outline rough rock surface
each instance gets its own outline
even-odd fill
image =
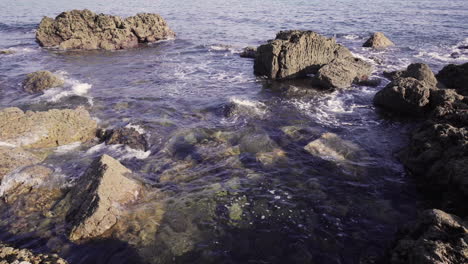
[[[257,48],[255,47],[246,47],[246,49],[245,47],[241,53],[240,52],[240,57],[245,58],[255,58],[256,56]]]
[[[302,31],[294,30],[292,31],[282,31],[278,33],[275,40],[270,41],[266,44],[262,45],[257,48],[257,54],[254,64],[254,72],[258,75],[266,76],[271,79],[285,79],[289,78],[302,77],[308,74],[315,73],[323,66],[329,63],[335,59],[350,57],[352,56],[351,52],[343,46],[336,43],[335,39],[325,37],[311,31]]]
[[[338,59],[334,60],[328,64],[319,69],[316,78],[320,81],[322,85],[328,88],[345,88],[350,87],[352,83],[356,83],[361,82],[368,79],[372,72],[372,66],[368,63],[358,58],[348,57],[349,58]]]
[[[444,67],[436,76],[440,83],[441,83],[448,88],[456,89],[459,93],[463,95],[468,96],[468,63],[460,65],[451,64]]]
[[[394,46],[395,44],[390,40],[381,32],[375,32],[363,45],[363,47],[380,48],[386,48],[390,46]]]
[[[39,148],[54,147],[75,142],[84,142],[94,138],[96,133],[97,125],[96,121],[92,120],[88,111],[82,108],[78,108],[74,110],[68,109],[60,110],[54,109],[43,112],[36,112],[30,111],[24,112],[18,108],[6,108],[0,111],[0,141],[16,146],[20,146],[24,148]]]
[[[48,71],[38,71],[28,74],[27,76],[23,83],[23,87],[27,92],[34,93],[43,91],[47,89],[55,87],[61,86],[64,84],[64,80]]]
[[[27,249],[20,249],[12,247],[2,243],[0,243],[0,264],[64,264],[69,263],[55,254],[47,255],[49,254],[36,254]]]
[[[34,164],[41,162],[41,159],[30,153],[19,148],[15,148],[3,146],[0,146],[0,182],[3,177],[17,168]]]
[[[401,238],[396,245],[391,251],[391,256],[390,263],[395,264],[455,264],[468,263],[468,245],[467,241],[468,235],[468,223],[463,221],[455,215],[448,214],[440,210],[433,209],[424,211],[417,222],[401,231]]]
[[[85,240],[102,236],[115,225],[119,222],[119,217],[124,209],[125,205],[132,203],[138,198],[143,187],[140,183],[125,176],[132,172],[123,166],[120,162],[107,155],[103,155],[95,160],[78,181],[76,185],[69,194],[69,198],[72,204],[66,218],[71,225],[69,238],[73,241]]]
[[[107,144],[123,144],[128,146],[134,149],[146,151],[148,147],[147,141],[144,135],[139,133],[135,128],[129,127],[121,127],[115,129],[107,130],[104,134],[102,138]]]
[[[141,13],[135,16],[124,19],[116,16],[101,14],[98,15],[86,9],[84,10],[74,10],[61,13],[54,19],[47,17],[43,18],[36,33],[36,39],[41,46],[48,47],[53,47],[57,46],[61,49],[79,49],[90,50],[97,49],[114,50],[135,47],[140,43],[152,42],[166,39],[174,37],[175,33],[169,28],[163,18],[156,14]]]

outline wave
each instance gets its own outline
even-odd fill
[[[65,71],[61,71],[56,73],[63,79],[65,83],[62,87],[58,87],[45,90],[43,95],[39,97],[40,100],[44,99],[49,102],[57,102],[66,97],[75,96],[85,96],[92,87],[92,85],[88,83],[78,81],[78,80],[68,77],[68,73],[64,72]],[[90,105],[93,105],[92,97],[87,97]]]
[[[38,25],[38,24],[33,23],[19,24],[10,24],[0,23],[0,32],[13,32],[32,33],[34,32]]]
[[[145,151],[133,149],[125,145],[120,144],[110,145],[106,145],[105,143],[101,143],[87,150],[86,153],[88,155],[96,155],[107,154],[117,159],[117,160],[138,159],[142,160],[148,158],[151,154],[151,150]]]

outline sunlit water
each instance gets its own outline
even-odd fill
[[[248,45],[257,45],[275,37],[276,32],[287,29],[308,29],[335,38],[359,56],[374,64],[376,78],[381,78],[381,71],[400,69],[412,62],[426,62],[437,72],[446,64],[468,62],[468,51],[457,48],[468,44],[468,9],[465,0],[443,1],[272,1],[118,1],[0,1],[0,49],[12,49],[14,54],[0,56],[0,103],[2,107],[13,106],[35,110],[86,106],[103,128],[137,124],[150,137],[151,149],[147,152],[130,150],[120,146],[90,145],[71,145],[58,148],[45,162],[54,167],[67,182],[79,176],[94,157],[106,153],[118,159],[157,192],[159,197],[138,206],[146,208],[164,207],[164,214],[148,213],[147,219],[130,222],[141,229],[139,238],[112,240],[76,246],[67,242],[59,228],[51,233],[43,230],[4,235],[4,240],[44,252],[57,250],[50,241],[60,241],[69,248],[58,252],[73,263],[135,263],[137,258],[154,263],[357,263],[381,256],[392,241],[397,226],[414,218],[421,199],[396,158],[396,153],[405,146],[410,126],[403,121],[388,120],[380,116],[372,104],[373,95],[388,82],[383,79],[379,88],[355,87],[341,91],[324,91],[309,87],[306,81],[279,83],[263,80],[253,75],[253,60],[238,57],[239,50]],[[74,8],[125,16],[141,12],[160,13],[178,35],[176,39],[124,51],[63,52],[42,49],[34,42],[34,31],[43,16],[55,16],[62,11]],[[360,146],[366,157],[343,165],[325,157],[314,157],[303,150],[304,145],[328,131]],[[55,72],[67,80],[64,87],[50,90],[41,95],[28,95],[19,85],[27,73],[43,69]],[[373,31],[384,31],[398,46],[381,52],[359,47]],[[299,89],[311,88],[305,97],[286,94],[284,90],[293,86]],[[284,133],[291,126],[303,129],[293,139]],[[9,215],[2,215],[4,224],[10,222]]]

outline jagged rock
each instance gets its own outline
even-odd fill
[[[390,46],[394,46],[395,44],[390,40],[381,32],[375,32],[363,45],[363,47],[380,48],[386,48]]]
[[[134,203],[140,195],[143,189],[143,185],[133,179],[127,177],[126,174],[131,174],[130,170],[108,155],[103,155],[95,160],[83,175],[81,176],[76,185],[69,194],[69,199],[72,203],[66,219],[71,225],[69,237],[71,241],[80,241],[104,236],[106,232],[118,223],[120,215],[125,211],[125,206]]]
[[[258,47],[254,65],[254,70],[255,74],[265,76],[271,79],[283,79],[306,76],[308,74],[315,73],[323,66],[336,59],[350,57],[352,57],[351,52],[343,46],[336,43],[335,39],[325,37],[311,31],[302,31],[294,30],[292,31],[282,31],[277,34],[276,39]]]
[[[90,50],[97,49],[114,50],[135,47],[140,43],[152,42],[171,38],[175,36],[174,32],[170,30],[163,18],[156,14],[141,14],[125,19],[115,16],[100,14],[98,15],[86,9],[84,10],[74,10],[61,13],[54,19],[47,17],[43,18],[36,32],[36,39],[41,46],[48,47],[53,47],[57,46],[61,49],[79,49]]]
[[[78,108],[74,110],[68,109],[59,110],[55,109],[43,112],[35,112],[31,111],[23,112],[20,108],[6,108],[0,111],[0,141],[16,146],[20,146],[24,148],[41,148],[54,147],[75,142],[84,142],[93,139],[96,133],[97,125],[96,121],[92,120],[88,111],[82,108]]]
[[[339,162],[354,161],[359,160],[365,154],[359,146],[352,142],[341,139],[339,136],[333,133],[324,133],[321,137],[311,142],[304,147],[306,151],[315,156],[327,160]]]
[[[113,129],[105,131],[104,135],[102,136],[102,140],[104,140],[108,145],[113,144],[123,144],[128,146],[134,149],[146,151],[148,147],[148,144],[144,134],[140,134],[135,128],[131,127],[121,127],[119,128]]]
[[[459,93],[463,95],[468,96],[468,63],[458,65],[450,64],[444,67],[436,76],[438,81],[448,88],[456,89]]]
[[[241,53],[240,52],[240,57],[245,58],[255,58],[256,56],[257,48],[255,47],[246,47],[246,49],[245,47]]]
[[[67,264],[68,262],[55,254],[47,255],[49,254],[38,254],[34,253],[27,249],[18,249],[2,243],[0,243],[0,264]]]
[[[30,153],[19,148],[0,146],[0,182],[4,176],[16,169],[20,167],[29,165],[36,164],[42,161],[41,159]]]
[[[409,77],[410,78],[401,78],[391,82],[376,94],[373,100],[375,105],[382,107],[389,111],[401,114],[418,115],[422,115],[426,112],[429,105],[430,89],[426,87],[423,83],[413,78]]]
[[[352,83],[357,83],[368,79],[372,72],[372,66],[368,63],[359,58],[347,57],[349,58],[338,59],[334,60],[328,64],[319,69],[316,77],[320,82],[324,86],[328,88],[345,88],[350,87]]]
[[[27,76],[23,83],[23,87],[27,92],[34,93],[43,91],[50,88],[61,86],[64,84],[64,80],[48,71],[39,71],[28,74]]]
[[[433,209],[424,211],[415,224],[408,226],[399,232],[401,237],[398,241],[396,245],[390,252],[390,263],[395,264],[455,264],[468,263],[468,245],[467,241],[468,233],[468,224],[458,217],[436,209]]]

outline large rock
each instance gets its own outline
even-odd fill
[[[372,66],[368,63],[359,58],[347,57],[348,58],[338,59],[334,60],[320,69],[317,74],[316,77],[324,87],[330,88],[345,88],[350,87],[352,83],[356,83],[361,82],[368,79],[372,72]]]
[[[2,243],[0,243],[0,264],[64,264],[69,263],[55,254],[47,255],[49,254],[37,254],[27,249],[18,249]]]
[[[30,153],[19,148],[14,148],[0,145],[0,182],[4,176],[16,169],[20,167],[29,165],[36,164],[42,161],[41,159]]]
[[[391,251],[390,256],[390,263],[395,264],[455,264],[468,263],[468,223],[454,215],[448,214],[440,210],[432,209],[423,212],[418,221],[414,224],[407,227],[401,231],[401,236],[396,245]]]
[[[282,31],[277,34],[276,39],[258,47],[254,65],[254,72],[258,75],[266,76],[271,79],[283,79],[306,76],[307,74],[316,73],[320,68],[336,59],[350,57],[352,56],[351,52],[343,46],[336,43],[335,39],[325,37],[311,31],[295,31]]]
[[[448,88],[456,89],[460,93],[468,97],[468,63],[460,65],[450,64],[444,67],[436,76],[440,83],[441,83]]]
[[[426,86],[431,87],[436,87],[438,82],[434,74],[430,68],[427,64],[419,63],[413,63],[408,66],[406,72],[405,70],[401,76],[401,77],[405,78],[407,77],[411,77],[416,79],[424,83]]]
[[[120,216],[125,210],[125,206],[135,202],[143,190],[143,186],[136,181],[126,176],[132,172],[110,156],[104,155],[94,161],[77,183],[69,195],[71,206],[66,218],[71,225],[69,237],[71,241],[80,241],[103,236],[109,230],[118,223]]]
[[[50,88],[61,86],[64,84],[64,80],[48,71],[39,71],[28,74],[26,78],[23,82],[23,87],[27,92],[34,93],[43,91]]]
[[[44,112],[36,112],[30,111],[24,112],[18,108],[6,108],[0,111],[0,141],[16,146],[20,146],[24,148],[39,148],[54,147],[75,142],[84,142],[93,139],[96,133],[97,125],[96,121],[92,120],[88,111],[82,108],[78,108],[74,110],[68,109],[60,110],[54,109]]]
[[[114,50],[135,47],[140,43],[152,42],[166,39],[174,37],[175,33],[169,28],[163,18],[156,14],[141,14],[125,19],[115,16],[100,14],[98,15],[86,9],[84,10],[74,10],[60,14],[54,19],[47,17],[43,18],[36,32],[36,39],[41,46],[48,47],[53,47],[57,46],[61,49],[81,49],[88,50],[97,49]]]
[[[390,46],[394,46],[395,44],[390,40],[381,32],[375,32],[363,45],[363,47],[380,48],[386,48]]]
[[[256,56],[257,48],[255,47],[245,47],[240,54],[240,57],[245,58],[255,58]]]

